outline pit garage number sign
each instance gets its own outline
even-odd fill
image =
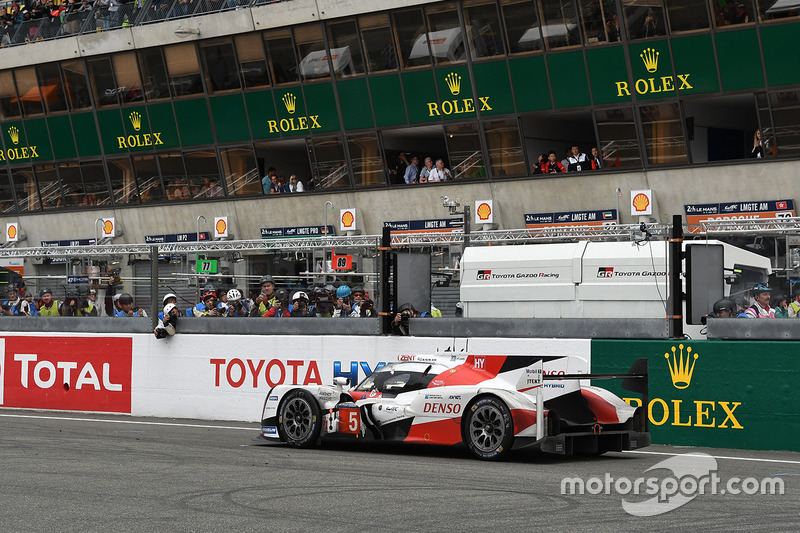
[[[199,274],[216,274],[218,270],[218,260],[214,259],[210,260],[206,259],[198,259],[196,266],[196,272]]]
[[[352,267],[352,255],[336,255],[334,250],[331,257],[331,268],[334,270],[350,270]]]

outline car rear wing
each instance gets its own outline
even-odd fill
[[[550,381],[570,379],[580,380],[591,379],[602,380],[619,379],[623,380],[621,385],[623,389],[640,394],[642,398],[642,404],[645,408],[643,418],[640,422],[642,431],[648,431],[648,419],[646,410],[649,403],[649,396],[648,392],[649,380],[648,374],[649,370],[649,363],[647,358],[640,358],[635,361],[627,373],[604,373],[545,375],[541,375],[542,379]],[[543,387],[537,387],[536,405],[537,415],[537,439],[543,438],[544,424],[539,424],[538,422],[543,419]]]

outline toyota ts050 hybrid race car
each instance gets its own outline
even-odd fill
[[[349,379],[336,377],[332,386],[279,385],[272,388],[266,398],[261,420],[261,437],[285,442],[294,447],[313,447],[324,438],[365,439],[448,445],[464,443],[473,455],[482,459],[499,459],[513,449],[533,447],[547,453],[563,454],[584,453],[592,454],[641,448],[650,445],[646,409],[635,408],[605,389],[580,384],[582,379],[623,379],[622,388],[641,394],[643,406],[647,406],[647,359],[639,359],[628,374],[569,374],[552,368],[568,368],[569,357],[444,354],[433,355],[400,355],[397,361],[377,369],[354,388],[348,390]]]

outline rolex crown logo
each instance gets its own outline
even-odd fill
[[[140,113],[134,111],[130,113],[129,118],[133,127],[135,131],[139,131],[141,127],[141,117]]]
[[[448,87],[452,95],[457,96],[460,92],[460,88],[461,76],[455,73],[451,72],[445,78]]]
[[[19,131],[17,127],[13,126],[8,129],[8,133],[13,144],[17,145],[19,141]]]
[[[685,358],[683,351],[685,345],[679,344],[679,354],[676,356],[676,349],[673,345],[671,349],[672,355],[672,359],[670,362],[670,353],[665,353],[671,376],[672,381],[674,386],[679,389],[685,389],[689,387],[691,381],[695,363],[699,356],[696,352],[692,355],[692,348],[687,346]]]
[[[645,67],[649,73],[653,73],[657,71],[658,63],[659,52],[651,48],[646,48],[640,55],[643,61]]]
[[[291,93],[287,93],[281,98],[286,107],[288,113],[293,114],[296,109],[296,97]]]

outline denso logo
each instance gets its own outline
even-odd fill
[[[427,403],[427,401],[424,405],[423,413],[440,414],[460,414],[462,407],[460,404],[452,403],[442,404],[444,403]]]
[[[132,343],[130,338],[52,337],[7,337],[0,340],[0,405],[7,407],[129,413],[131,409],[131,385]]]

